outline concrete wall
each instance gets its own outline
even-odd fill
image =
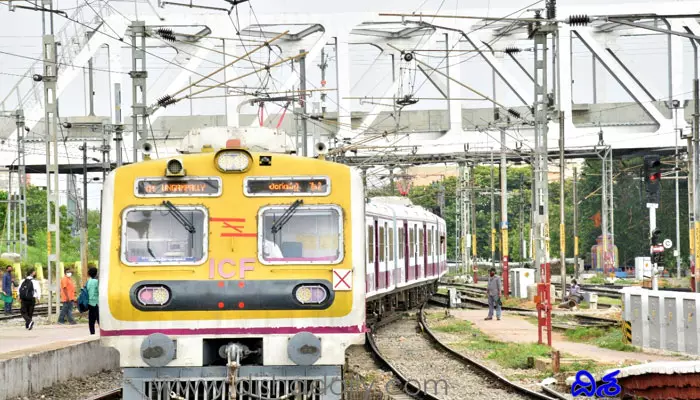
[[[99,339],[87,342],[72,345],[62,348],[4,360],[0,360],[0,400],[10,399],[19,396],[29,396],[55,384],[73,378],[89,376],[105,370],[119,369],[119,353],[113,349],[100,346]]]

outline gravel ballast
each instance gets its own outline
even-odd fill
[[[39,393],[34,394],[30,396],[17,397],[10,400],[78,400],[90,398],[104,392],[118,388],[122,386],[122,374],[121,370],[113,370],[99,373],[93,375],[75,379],[71,379],[66,382],[61,383],[45,388]]]
[[[425,334],[420,334],[416,319],[414,317],[398,321],[378,331],[375,335],[375,339],[380,352],[413,384],[444,400],[471,399],[499,399],[508,400],[529,398],[502,388],[500,383],[455,359],[433,345],[429,337]],[[437,381],[437,389],[434,388]]]

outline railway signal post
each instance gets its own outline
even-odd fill
[[[649,210],[649,228],[651,245],[650,250],[652,262],[652,290],[658,290],[658,260],[657,243],[660,232],[656,227],[656,209],[658,208],[660,197],[660,183],[661,179],[660,166],[660,157],[657,155],[648,155],[644,157],[644,177],[647,196],[647,207]],[[660,250],[663,251],[663,246]]]

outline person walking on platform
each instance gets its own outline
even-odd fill
[[[31,330],[34,324],[33,317],[35,305],[39,301],[41,292],[40,286],[39,282],[35,279],[36,273],[35,269],[30,269],[25,279],[20,286],[18,292],[21,304],[21,314],[25,321],[25,325],[26,329]]]
[[[496,312],[497,320],[501,320],[501,301],[502,287],[501,278],[495,274],[495,268],[491,268],[489,272],[489,276],[487,289],[489,310],[488,316],[484,320],[492,320],[493,317],[494,307],[496,308]]]
[[[91,336],[95,334],[95,323],[99,323],[99,307],[98,302],[99,294],[97,274],[97,268],[91,267],[88,271],[89,278],[86,284],[88,295],[88,308],[89,328]]]
[[[75,325],[76,323],[72,315],[73,305],[76,300],[74,283],[71,277],[72,275],[72,270],[68,267],[65,271],[65,275],[61,280],[60,284],[61,290],[61,300],[62,306],[58,321],[59,324],[64,324],[67,318],[70,325]]]
[[[2,298],[4,305],[4,314],[11,314],[13,298],[12,295],[12,286],[17,287],[16,283],[12,280],[12,266],[7,266],[6,271],[3,276],[2,285]]]

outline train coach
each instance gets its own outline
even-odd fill
[[[445,273],[445,221],[421,208],[388,199],[366,201],[361,173],[357,169],[320,159],[246,150],[234,141],[223,149],[137,163],[117,168],[108,175],[103,188],[100,287],[100,327],[102,344],[118,349],[124,374],[123,399],[275,399],[297,393],[308,399],[338,399],[346,348],[364,342],[367,310],[377,316],[389,309],[417,303],[435,290],[437,277]]]

